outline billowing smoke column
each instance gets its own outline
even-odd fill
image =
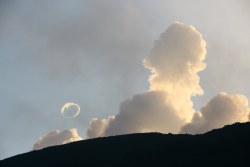
[[[136,95],[131,98],[124,101],[120,106],[119,113],[114,116],[110,116],[106,119],[93,118],[90,122],[90,127],[87,132],[87,137],[91,138],[114,135],[145,132],[178,133],[189,133],[194,134],[207,132],[215,128],[220,128],[225,125],[237,122],[245,122],[249,120],[250,116],[250,110],[247,98],[243,95],[238,94],[232,95],[224,93],[220,93],[212,99],[198,111],[194,111],[191,97],[197,95],[202,95],[203,91],[199,84],[200,79],[197,73],[205,69],[206,65],[204,62],[206,53],[205,42],[200,34],[194,27],[176,22],[169,27],[160,37],[155,43],[153,48],[149,57],[143,61],[144,66],[153,73],[149,78],[150,87],[148,91]],[[81,139],[75,130],[61,132],[57,131],[48,134],[38,140],[33,149],[40,149],[48,146],[62,144]]]
[[[195,95],[199,95],[203,94],[203,91],[199,84],[200,80],[199,76],[197,74],[204,69],[206,65],[203,61],[205,60],[206,50],[205,46],[206,44],[201,35],[194,27],[185,25],[180,23],[174,23],[161,35],[159,40],[156,41],[150,56],[144,62],[145,67],[151,70],[153,74],[149,77],[150,87],[150,91],[163,91],[167,93],[169,97],[168,101],[174,106],[179,116],[186,121],[190,121],[193,109],[193,104],[190,98]]]
[[[131,99],[126,100],[121,104],[119,113],[111,119],[98,121],[96,118],[90,122],[90,129],[88,130],[88,134],[96,134],[95,129],[105,129],[105,132],[102,132],[101,136],[105,136],[122,134],[140,132],[149,132],[151,131],[167,133],[169,132],[174,133],[178,133],[182,125],[190,121],[194,112],[193,108],[193,104],[190,97],[204,93],[199,84],[200,77],[196,74],[205,68],[205,64],[204,62],[206,52],[205,43],[200,33],[193,27],[176,22],[169,27],[160,37],[155,43],[150,55],[143,63],[145,67],[151,70],[152,74],[149,78],[150,85],[150,89],[146,92],[136,95]],[[100,124],[99,121],[106,122],[105,124]],[[87,135],[91,138],[94,135]]]
[[[225,125],[237,122],[245,122],[249,120],[250,116],[250,111],[247,98],[243,95],[238,94],[234,95],[229,95],[225,93],[220,93],[206,104],[200,111],[195,112],[193,108],[191,97],[197,95],[202,95],[203,91],[199,84],[200,79],[197,73],[205,69],[206,65],[204,62],[206,53],[205,42],[200,33],[192,26],[186,25],[176,22],[169,27],[160,37],[155,43],[153,48],[149,57],[143,61],[145,67],[152,71],[152,75],[149,77],[150,89],[146,92],[136,95],[131,99],[126,100],[120,105],[120,109],[118,114],[107,119],[100,119],[96,118],[90,121],[90,128],[87,135],[90,138],[101,136],[106,136],[141,132],[184,133],[190,133],[194,134],[207,132],[215,128],[220,128]]]

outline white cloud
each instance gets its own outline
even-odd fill
[[[247,98],[243,95],[239,94],[231,95],[224,93],[220,93],[208,102],[205,106],[201,108],[201,111],[194,114],[193,118],[191,123],[189,123],[182,127],[181,133],[189,133],[191,134],[204,133],[213,129],[220,128],[221,128],[226,125],[235,123],[236,122],[244,122],[248,121],[248,118],[250,110]]]
[[[206,42],[202,37],[201,33],[196,30],[193,26],[185,25],[181,23],[175,22],[165,31],[155,43],[150,55],[147,59],[144,60],[144,64],[146,68],[150,69],[153,74],[149,78],[150,86],[150,90],[158,90],[167,92],[171,98],[168,98],[173,102],[171,102],[176,109],[180,117],[188,121],[191,119],[193,108],[193,104],[191,100],[191,96],[197,95],[201,95],[203,91],[199,83],[200,79],[197,73],[205,69],[206,65],[204,62],[206,53]]]
[[[38,140],[33,146],[33,150],[39,150],[48,147],[58,145],[66,144],[68,143],[78,141],[83,139],[78,135],[78,134],[76,129],[72,129],[68,130],[60,131],[58,130],[50,132],[42,137],[38,139]]]
[[[115,119],[110,122],[108,127],[105,133],[106,136],[122,134],[134,133],[143,132],[152,132],[152,131],[156,132],[169,133],[167,132],[177,133],[180,127],[185,122],[177,114],[175,109],[173,105],[168,101],[169,97],[167,93],[162,91],[151,91],[136,95],[131,99],[125,100],[120,106],[120,111],[115,117]]]
[[[152,74],[149,78],[150,87],[148,91],[135,95],[130,99],[126,100],[120,104],[119,113],[106,119],[93,118],[90,122],[90,127],[87,132],[87,137],[92,138],[132,133],[150,132],[173,133],[191,133],[193,134],[206,132],[215,128],[219,128],[225,125],[237,122],[245,122],[249,120],[250,111],[247,98],[243,95],[237,94],[233,95],[229,95],[225,93],[220,93],[212,99],[202,108],[200,112],[195,112],[191,98],[192,96],[204,94],[199,82],[200,80],[198,73],[207,67],[204,61],[206,53],[205,42],[200,33],[192,26],[186,25],[176,22],[169,27],[160,37],[155,43],[150,55],[143,63],[145,67],[151,70]],[[68,143],[69,142],[81,140],[77,133],[76,129],[71,129],[73,130],[60,132],[60,131],[51,132],[38,140],[33,149],[40,149],[48,146]]]
[[[90,124],[90,128],[88,129],[87,134],[88,138],[92,138],[101,137],[105,136],[105,132],[107,128],[109,125],[110,121],[114,120],[115,118],[115,116],[110,116],[106,119],[92,118],[94,119],[92,119],[89,124]]]
[[[176,22],[169,27],[160,37],[155,43],[150,55],[147,59],[144,60],[144,66],[151,70],[152,74],[149,79],[150,85],[149,91],[136,95],[131,99],[125,100],[120,106],[120,111],[113,119],[108,121],[105,119],[101,120],[96,118],[91,121],[91,127],[88,133],[88,138],[100,136],[106,136],[130,133],[155,131],[165,133],[171,132],[173,133],[177,133],[185,122],[190,121],[194,112],[193,108],[193,104],[191,100],[191,96],[202,94],[202,90],[199,84],[200,77],[196,74],[205,68],[205,64],[204,62],[206,52],[205,43],[200,33],[191,26]]]

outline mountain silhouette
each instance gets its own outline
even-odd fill
[[[250,161],[249,157],[250,149],[250,122],[247,123],[236,123],[232,125],[225,126],[224,128],[213,130],[207,133],[199,135],[193,135],[181,134],[175,135],[171,134],[147,133],[132,134],[107,137],[85,140],[59,146],[55,146],[36,151],[33,151],[8,158],[0,161],[0,167],[13,167],[17,166],[24,167],[28,166],[39,167],[73,166],[92,167],[167,167],[180,166],[184,167],[189,166],[218,166],[222,167],[227,166],[250,166]]]

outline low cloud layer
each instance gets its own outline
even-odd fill
[[[191,134],[204,133],[217,128],[221,128],[226,125],[235,123],[236,122],[247,122],[250,111],[250,109],[248,106],[248,102],[247,98],[243,95],[238,94],[232,95],[231,95],[224,93],[220,93],[208,102],[205,106],[201,108],[201,111],[194,114],[193,118],[191,123],[189,123],[182,127],[181,133],[187,133]]]
[[[38,139],[38,140],[33,146],[33,150],[39,150],[48,147],[58,145],[66,144],[68,143],[78,141],[83,139],[78,135],[78,134],[76,129],[72,129],[68,130],[60,131],[58,130],[50,132],[42,137]]]

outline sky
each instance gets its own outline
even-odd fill
[[[102,1],[92,0],[53,0],[36,1],[30,0],[18,1],[1,0],[0,6],[0,159],[43,147],[43,141],[51,141],[65,143],[93,137],[113,135],[135,132],[143,132],[154,131],[179,133],[201,133],[213,128],[238,121],[246,121],[245,117],[249,112],[247,101],[250,96],[249,81],[250,63],[250,33],[249,10],[250,4],[248,0],[206,0],[202,1],[194,0],[106,0]],[[175,54],[176,43],[170,43],[176,39],[183,42],[183,35],[190,35],[189,39],[176,47],[182,56],[186,54],[185,47],[191,53],[187,60],[191,61],[192,53],[196,53],[191,65],[194,65],[192,76],[187,70],[183,57],[177,58]],[[61,109],[66,102],[77,103],[82,109],[77,117],[68,119],[61,114]],[[177,85],[175,90],[160,86],[169,84],[169,87]],[[221,120],[215,120],[218,116],[212,113],[219,113]],[[168,120],[161,120],[161,116],[168,117]],[[179,114],[179,110],[190,114]],[[205,41],[206,45],[196,48]],[[177,103],[177,95],[182,104]],[[180,109],[180,105],[187,108]],[[130,120],[131,127],[127,127]],[[170,99],[166,105],[166,99]],[[172,73],[174,77],[170,79]],[[59,138],[63,140],[53,140]]]

